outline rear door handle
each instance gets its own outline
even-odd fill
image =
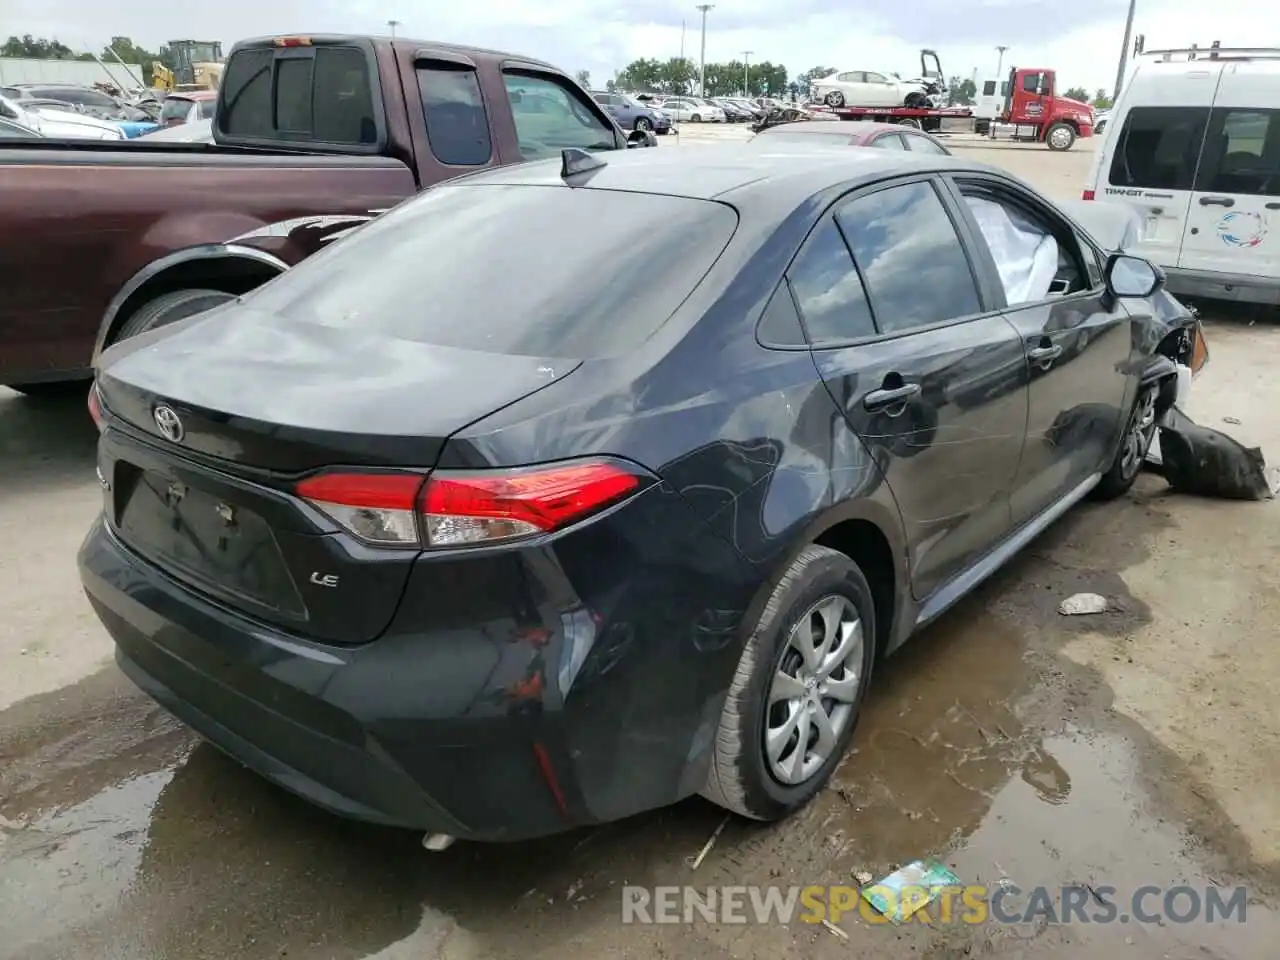
[[[1062,354],[1063,350],[1062,345],[1051,345],[1032,348],[1028,353],[1028,357],[1032,363],[1043,363],[1054,360]]]
[[[1280,210],[1280,202],[1269,202],[1265,205],[1267,210]]]
[[[907,383],[900,386],[891,388],[884,388],[869,392],[863,399],[864,408],[870,411],[881,410],[907,400],[921,393],[921,386],[917,383]]]
[[[1199,201],[1200,205],[1205,206],[1216,205],[1226,207],[1233,207],[1235,202],[1234,199],[1226,197],[1201,197]]]

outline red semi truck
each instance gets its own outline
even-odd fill
[[[1056,73],[1053,69],[1015,67],[1010,70],[1005,101],[995,122],[1013,126],[1013,138],[1045,143],[1050,150],[1063,151],[1070,149],[1078,138],[1093,136],[1093,111],[1087,103],[1055,95]],[[931,132],[963,132],[969,130],[985,133],[991,129],[990,121],[977,119],[970,107],[881,107],[812,105],[806,109],[833,113],[842,119],[897,123]]]

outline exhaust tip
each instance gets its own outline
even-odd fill
[[[422,842],[425,849],[434,852],[441,852],[449,848],[457,839],[450,835],[439,833],[424,835]]]

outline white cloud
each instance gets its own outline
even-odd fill
[[[589,3],[578,0],[500,0],[454,5],[393,0],[272,0],[268,3],[234,0],[185,7],[165,4],[106,5],[94,0],[5,0],[4,33],[53,37],[74,48],[99,47],[111,34],[123,34],[152,49],[173,38],[216,39],[227,45],[246,36],[294,32],[387,32],[386,20],[396,18],[402,35],[492,46],[548,59],[567,70],[588,69],[599,83],[636,56],[671,57],[681,52],[681,18],[685,18],[684,52],[696,60],[699,49],[699,15],[693,5],[671,0]],[[723,0],[708,16],[707,60],[725,60],[752,49],[752,59],[785,63],[794,74],[819,64],[848,69],[861,66],[915,74],[920,46],[937,48],[948,75],[993,76],[997,63],[996,43],[1009,45],[1003,65],[1057,68],[1061,87],[1110,88],[1114,81],[1126,10],[1122,0],[991,0],[977,4],[952,4],[937,0],[882,0],[853,9],[815,0],[787,6],[761,0]],[[1280,7],[1241,0],[1219,0],[1210,6],[1194,0],[1142,0],[1134,32],[1146,34],[1148,48],[1220,41],[1227,46],[1280,40]]]

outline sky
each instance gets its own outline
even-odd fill
[[[76,49],[99,49],[111,35],[124,35],[151,50],[172,39],[221,40],[228,51],[233,42],[246,37],[295,32],[388,33],[387,20],[399,20],[398,35],[498,48],[547,60],[570,72],[587,69],[595,86],[638,57],[668,58],[683,53],[698,61],[701,23],[694,0],[495,0],[454,4],[409,0],[216,0],[187,7],[168,3],[105,4],[98,0],[0,0],[5,9],[3,33],[54,38]],[[1092,91],[1114,87],[1128,0],[864,0],[857,7],[824,0],[722,0],[707,14],[706,61],[741,59],[785,63],[793,76],[817,65],[918,75],[920,48],[937,49],[947,76],[994,78],[999,60],[996,45],[1008,46],[1002,65],[1057,69],[1060,91],[1076,85]],[[1216,38],[1226,46],[1280,42],[1280,5],[1247,0],[1139,0],[1134,34],[1145,34],[1147,49],[1207,45]]]

